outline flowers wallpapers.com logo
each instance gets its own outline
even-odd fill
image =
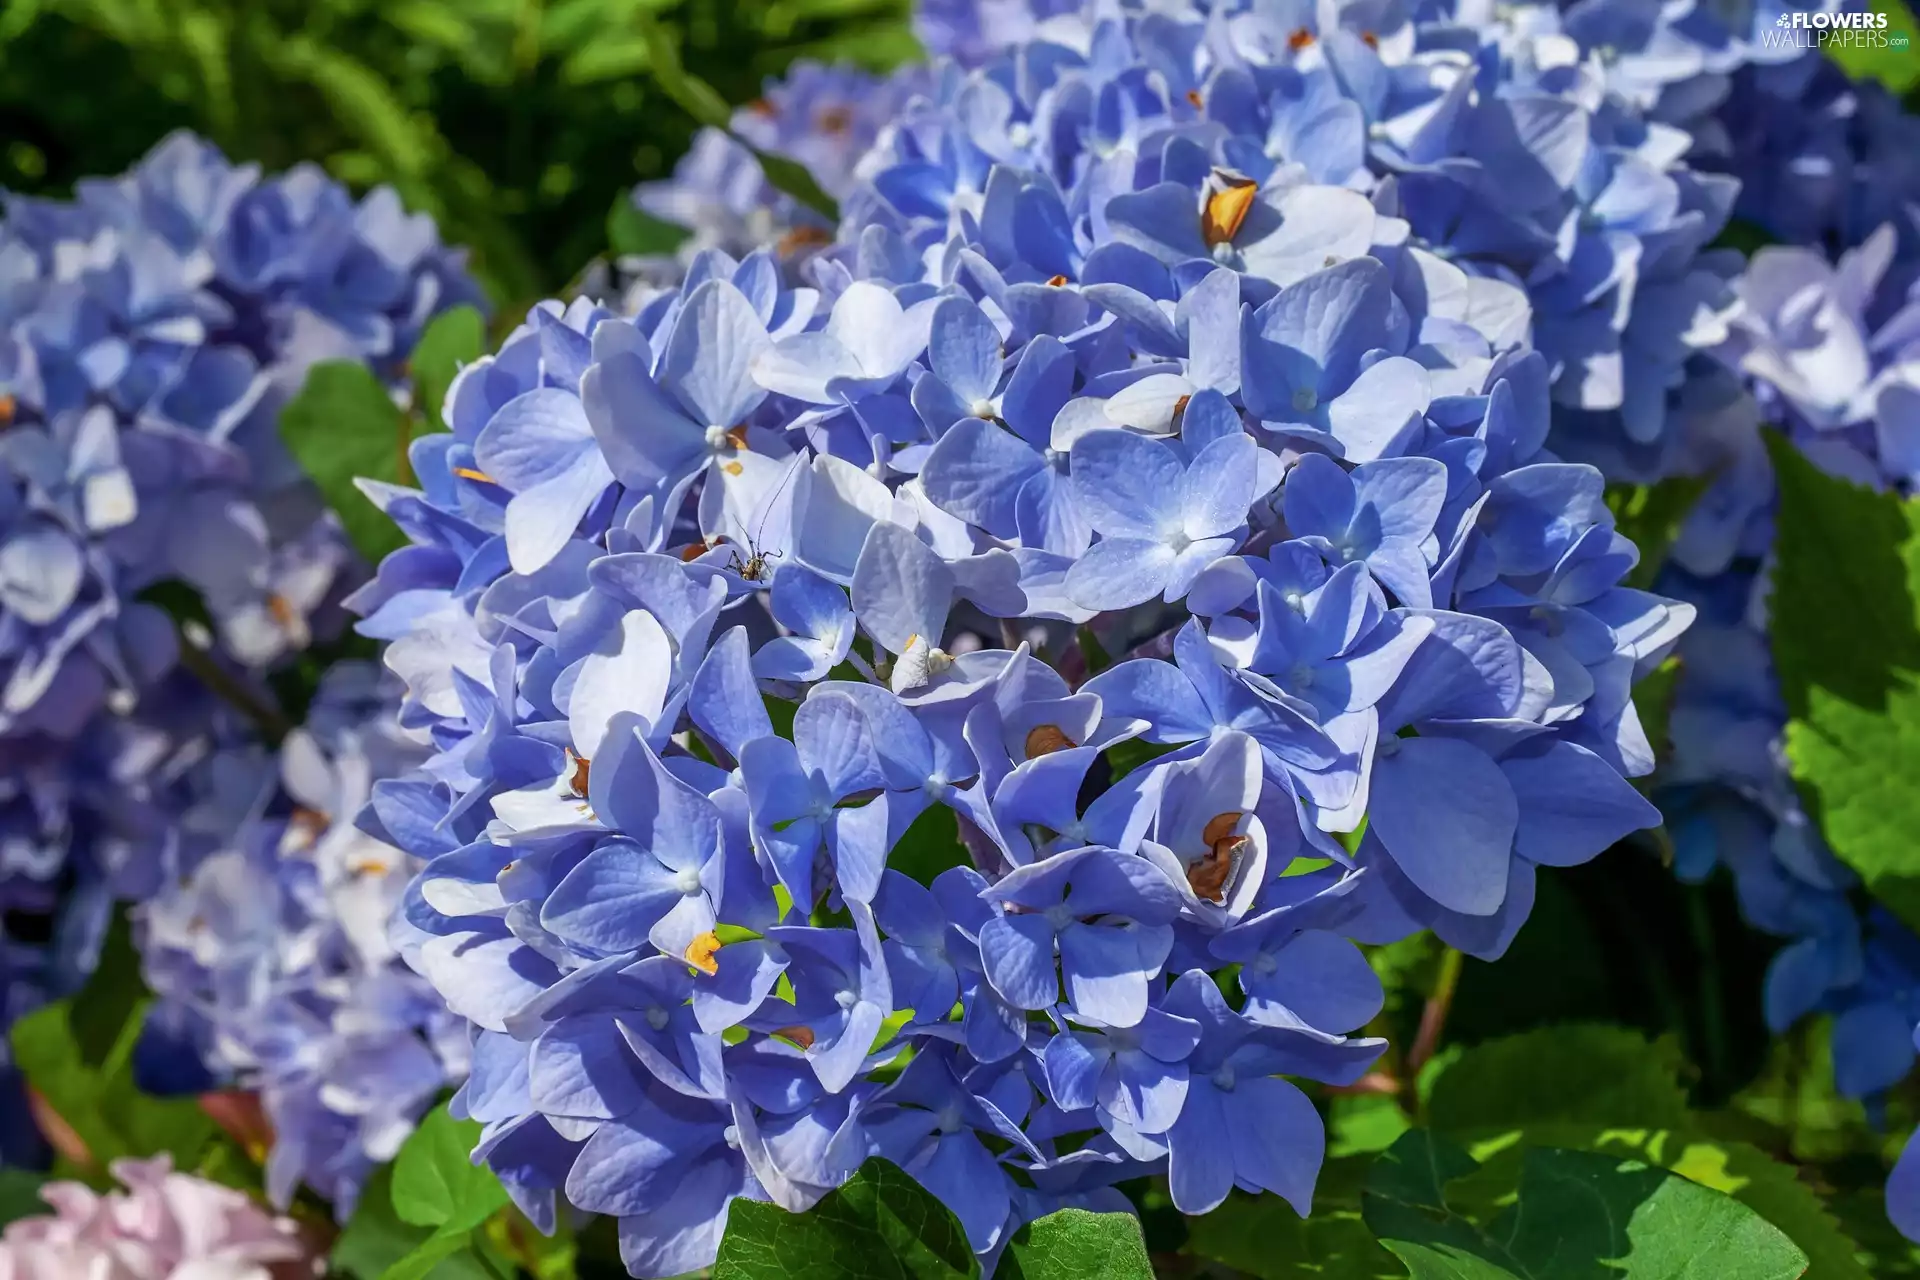
[[[1843,47],[1908,49],[1910,42],[1906,31],[1888,31],[1888,15],[1880,12],[1838,12],[1795,10],[1779,13],[1773,29],[1760,32],[1762,47],[1837,48]]]

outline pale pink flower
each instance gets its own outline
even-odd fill
[[[0,1237],[0,1280],[282,1280],[319,1274],[319,1267],[291,1220],[273,1215],[237,1190],[173,1171],[170,1157],[164,1154],[149,1160],[119,1159],[110,1170],[126,1189],[101,1195],[76,1182],[49,1183],[41,1192],[54,1213],[14,1221]]]

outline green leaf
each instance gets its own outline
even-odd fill
[[[379,1165],[363,1187],[351,1218],[346,1222],[329,1255],[329,1271],[362,1280],[378,1280],[387,1267],[414,1249],[432,1231],[402,1222],[394,1211],[392,1200],[393,1165]]]
[[[287,78],[306,82],[322,95],[336,120],[401,176],[425,173],[431,155],[440,143],[430,118],[410,114],[389,85],[376,71],[355,56],[303,35],[290,35],[267,28],[257,28],[253,52]]]
[[[1808,809],[1835,854],[1862,876],[1869,891],[1912,925],[1920,928],[1920,844],[1911,837],[1920,824],[1920,790],[1910,784],[1920,773],[1920,693],[1913,682],[1920,669],[1920,634],[1915,602],[1920,596],[1920,504],[1864,489],[1821,472],[1785,440],[1770,433],[1768,441],[1778,479],[1779,501],[1771,615],[1775,658],[1789,715],[1787,751]]]
[[[478,1239],[472,1230],[443,1227],[435,1231],[409,1252],[389,1265],[380,1275],[380,1280],[423,1280],[427,1277],[446,1275],[459,1259],[471,1259],[478,1275],[490,1274],[474,1254]]]
[[[49,1206],[40,1198],[39,1190],[48,1180],[47,1176],[38,1172],[12,1167],[0,1167],[0,1228],[22,1217],[41,1215],[49,1211]]]
[[[1825,45],[1824,52],[1852,78],[1879,80],[1894,96],[1902,95],[1920,83],[1920,58],[1911,43],[1916,31],[1914,15],[1901,0],[1872,0],[1869,11],[1888,15],[1887,27],[1880,34],[1887,36],[1905,35],[1908,42],[1904,47],[1896,47],[1890,42],[1885,45]]]
[[[687,72],[673,37],[644,10],[636,10],[630,20],[647,46],[652,76],[661,89],[700,124],[730,132],[731,110],[725,100],[708,84]]]
[[[1865,1280],[1849,1244],[1828,1212],[1791,1167],[1777,1162],[1747,1142],[1719,1133],[1715,1117],[1690,1111],[1678,1078],[1685,1066],[1672,1039],[1650,1043],[1629,1029],[1601,1024],[1568,1024],[1489,1041],[1449,1056],[1443,1069],[1422,1082],[1432,1127],[1467,1142],[1484,1167],[1476,1188],[1491,1196],[1515,1182],[1528,1148],[1556,1146],[1595,1150],[1665,1168],[1738,1200],[1784,1232],[1812,1260],[1822,1280]]]
[[[1609,485],[1605,499],[1615,518],[1617,531],[1634,542],[1640,553],[1639,561],[1626,580],[1626,585],[1646,590],[1653,584],[1683,523],[1712,477],[1704,476],[1673,476],[1654,485]]]
[[[51,1108],[74,1129],[99,1167],[124,1156],[144,1157],[169,1151],[181,1166],[190,1166],[215,1133],[215,1126],[192,1098],[155,1098],[135,1088],[131,1061],[147,1003],[144,999],[126,1009],[124,1021],[104,1054],[91,1061],[75,1030],[73,1015],[77,1001],[59,1001],[41,1008],[15,1022],[11,1037],[14,1063]],[[100,998],[84,990],[78,1002]]]
[[[96,1068],[105,1065],[129,1024],[137,1018],[151,995],[142,975],[139,954],[133,942],[128,910],[124,903],[116,908],[110,918],[91,977],[72,999],[68,1018],[83,1061]]]
[[[477,1121],[453,1119],[444,1103],[430,1111],[399,1151],[394,1163],[391,1199],[393,1208],[400,1221],[418,1226],[446,1227],[458,1232],[472,1230],[508,1201],[505,1190],[490,1170],[472,1163],[471,1154],[483,1129]]]
[[[1830,1196],[1826,1202],[1857,1252],[1862,1269],[1858,1273],[1872,1276],[1876,1280],[1913,1280],[1920,1277],[1920,1247],[1901,1236],[1888,1219],[1884,1191],[1877,1182],[1870,1187],[1853,1189]]]
[[[670,253],[689,236],[689,230],[653,216],[635,205],[630,192],[622,192],[616,198],[608,214],[606,231],[608,247],[616,255],[650,255]]]
[[[628,78],[645,73],[651,63],[651,48],[644,39],[616,36],[589,43],[572,52],[561,65],[560,78],[564,84],[581,86]]]
[[[1710,1275],[1720,1280],[1790,1280],[1805,1273],[1809,1260],[1783,1233],[1733,1198],[1642,1162],[1599,1153],[1541,1148],[1527,1150],[1515,1200],[1488,1223],[1479,1223],[1448,1203],[1446,1185],[1476,1171],[1478,1162],[1446,1138],[1416,1130],[1395,1143],[1370,1172],[1363,1201],[1363,1216],[1385,1247],[1406,1263],[1413,1280],[1665,1280]]]
[[[330,1273],[350,1277],[354,1280],[381,1280],[389,1270],[435,1234],[431,1229],[402,1223],[393,1210],[392,1194],[393,1165],[379,1166],[362,1189],[352,1217],[336,1240],[328,1258]],[[472,1253],[454,1253],[428,1274],[435,1280],[496,1280]]]
[[[1438,1130],[1460,1132],[1518,1128],[1539,1122],[1632,1125],[1650,1128],[1678,1128],[1690,1122],[1686,1096],[1677,1082],[1682,1063],[1677,1046],[1670,1040],[1651,1043],[1629,1028],[1599,1023],[1576,1023],[1542,1028],[1485,1042],[1447,1058],[1438,1074],[1422,1080],[1426,1121]]]
[[[1730,248],[1738,250],[1743,257],[1750,257],[1760,249],[1777,241],[1767,230],[1755,223],[1739,218],[1729,220],[1711,244],[1712,248]]]
[[[796,1216],[775,1206],[741,1198],[733,1201],[712,1274],[714,1280],[882,1280],[969,1280],[978,1274],[976,1260],[958,1223],[941,1203],[898,1167],[876,1158],[866,1162],[852,1180],[824,1197],[811,1211]]]
[[[409,438],[405,418],[373,373],[355,361],[327,361],[313,365],[300,392],[282,411],[279,428],[282,440],[340,519],[355,548],[372,564],[406,541],[395,524],[355,486],[356,477],[399,484],[402,475],[401,464]]]
[[[1329,1099],[1327,1112],[1328,1154],[1333,1157],[1375,1153],[1386,1149],[1413,1125],[1398,1096],[1380,1093],[1341,1093]]]
[[[640,33],[653,79],[668,96],[699,123],[726,132],[756,157],[771,185],[835,223],[839,218],[837,206],[803,165],[789,158],[760,150],[732,130],[732,109],[713,87],[687,71],[672,37],[643,10],[636,10],[631,20]]]
[[[574,1280],[578,1270],[580,1243],[568,1214],[558,1214],[555,1233],[550,1236],[543,1234],[516,1208],[490,1218],[486,1230],[486,1240],[515,1266],[528,1272],[537,1280]]]
[[[1669,656],[1658,666],[1641,679],[1632,689],[1631,697],[1649,743],[1658,759],[1665,761],[1670,751],[1669,728],[1671,707],[1681,664],[1678,656]]]
[[[1303,1219],[1284,1201],[1271,1193],[1252,1196],[1237,1191],[1211,1213],[1190,1219],[1186,1252],[1265,1280],[1293,1280],[1321,1276],[1338,1280],[1404,1280],[1405,1268],[1374,1239],[1361,1214],[1361,1189],[1370,1157],[1327,1160],[1316,1183],[1312,1213]]]
[[[416,402],[430,428],[437,429],[442,425],[441,412],[445,396],[459,368],[480,358],[485,348],[485,322],[479,311],[470,305],[463,305],[440,313],[426,327],[414,349],[409,362],[416,393]]]
[[[1154,1275],[1139,1220],[1129,1213],[1099,1213],[1068,1207],[1026,1224],[1010,1239],[995,1275],[1012,1280],[1074,1280],[1084,1277],[1098,1277],[1102,1280],[1153,1280]]]
[[[972,865],[972,861],[960,837],[957,813],[947,805],[936,804],[923,811],[903,834],[888,857],[888,866],[903,873],[923,885],[927,885],[942,872],[954,866]]]
[[[839,222],[838,204],[825,191],[805,166],[787,157],[748,146],[758,160],[769,183],[780,191],[821,215],[830,222]],[[735,135],[736,141],[745,142]]]

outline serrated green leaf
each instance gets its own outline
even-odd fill
[[[1068,1207],[1026,1224],[1010,1239],[995,1275],[1017,1280],[1077,1280],[1094,1275],[1102,1280],[1152,1280],[1154,1274],[1138,1218],[1126,1213],[1099,1213]]]
[[[472,1163],[471,1154],[483,1129],[477,1121],[453,1119],[444,1103],[430,1111],[399,1151],[394,1163],[391,1199],[396,1216],[404,1223],[464,1232],[478,1226],[509,1199],[492,1171]]]
[[[1417,1130],[1397,1141],[1369,1173],[1362,1214],[1383,1245],[1406,1263],[1414,1280],[1673,1280],[1710,1275],[1720,1280],[1791,1280],[1805,1273],[1809,1260],[1784,1233],[1735,1199],[1661,1168],[1603,1153],[1545,1148],[1527,1149],[1514,1201],[1489,1222],[1476,1221],[1448,1202],[1447,1185],[1477,1171],[1477,1161],[1447,1138]]]
[[[416,403],[430,428],[439,429],[442,425],[442,408],[447,391],[461,367],[480,358],[485,350],[485,320],[477,309],[468,304],[439,313],[425,328],[408,362],[414,385]]]
[[[398,483],[408,437],[404,416],[372,372],[355,361],[326,361],[313,365],[299,393],[282,410],[279,426],[281,438],[341,521],[355,548],[372,564],[406,541],[394,523],[354,486],[356,477]]]
[[[1483,1042],[1449,1058],[1444,1070],[1422,1083],[1427,1123],[1448,1132],[1519,1128],[1538,1122],[1631,1124],[1652,1128],[1684,1127],[1689,1121],[1687,1099],[1677,1080],[1683,1064],[1676,1044],[1667,1040],[1651,1043],[1632,1029],[1601,1023],[1575,1023],[1548,1027]]]
[[[714,1280],[969,1280],[978,1274],[976,1260],[957,1221],[943,1205],[896,1165],[877,1159],[867,1161],[852,1180],[827,1195],[807,1214],[791,1214],[777,1207],[742,1198],[733,1201],[712,1274]]]
[[[1361,1188],[1372,1158],[1328,1159],[1316,1184],[1312,1213],[1304,1219],[1275,1194],[1252,1196],[1238,1191],[1213,1212],[1189,1220],[1189,1237],[1184,1251],[1265,1280],[1404,1280],[1405,1268],[1377,1242],[1361,1216]]]
[[[1630,1029],[1600,1024],[1572,1024],[1501,1038],[1450,1055],[1444,1070],[1426,1084],[1428,1116],[1434,1128],[1467,1143],[1484,1170],[1458,1188],[1460,1195],[1485,1194],[1488,1206],[1516,1181],[1527,1149],[1548,1146],[1598,1151],[1666,1168],[1740,1201],[1784,1232],[1811,1259],[1821,1280],[1865,1280],[1849,1244],[1818,1199],[1792,1170],[1736,1136],[1719,1133],[1713,1116],[1690,1111],[1678,1077],[1685,1067],[1673,1040],[1649,1042]]]
[[[1779,490],[1775,567],[1770,607],[1775,659],[1790,717],[1786,748],[1810,814],[1836,855],[1861,875],[1871,893],[1915,927],[1920,927],[1920,809],[1920,712],[1914,673],[1920,672],[1920,634],[1915,601],[1920,598],[1920,505],[1825,475],[1781,437],[1768,433]]]

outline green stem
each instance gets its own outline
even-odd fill
[[[1698,957],[1704,1066],[1709,1080],[1718,1081],[1724,1072],[1727,1056],[1724,1009],[1718,960],[1703,886],[1689,886],[1686,896],[1690,931]]]
[[[477,1228],[469,1237],[469,1250],[486,1272],[497,1280],[509,1280],[508,1276],[497,1267],[482,1246],[482,1234]]]
[[[1464,955],[1456,949],[1449,947],[1442,953],[1439,970],[1432,990],[1423,1009],[1416,1037],[1407,1059],[1406,1086],[1410,1089],[1416,1088],[1420,1071],[1437,1051],[1463,969]]]
[[[205,650],[197,646],[182,632],[177,646],[181,665],[211,691],[253,722],[270,744],[278,744],[292,727],[280,710],[223,669]]]

